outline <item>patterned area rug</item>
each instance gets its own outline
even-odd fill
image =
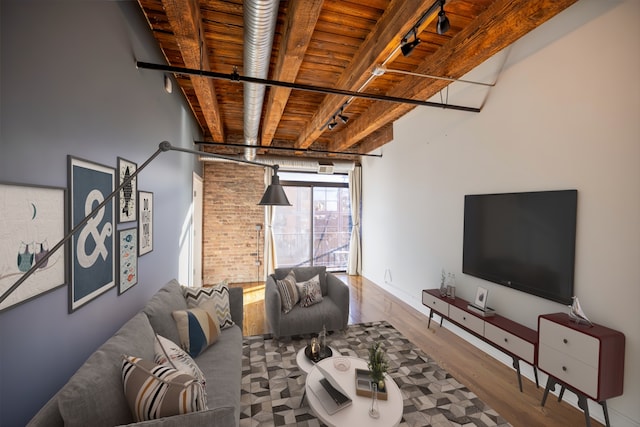
[[[389,373],[401,390],[404,400],[403,416],[400,426],[431,426],[435,427],[456,426],[510,426],[510,424],[454,378],[440,367],[427,355],[415,346],[386,321],[350,325],[346,331],[333,333],[327,339],[327,344],[336,349],[343,355],[368,359],[368,349],[373,342],[380,340],[389,360]],[[310,342],[312,335],[298,336],[276,340],[269,335],[245,337],[243,347],[242,402],[240,426],[325,426],[312,413],[305,399],[301,406],[306,375],[296,364],[296,353]]]

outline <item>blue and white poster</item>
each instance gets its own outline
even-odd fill
[[[71,271],[70,301],[69,312],[73,311],[115,286],[115,210],[113,198],[94,213],[93,211],[115,190],[115,169],[69,156],[69,180],[71,205],[70,212],[70,224],[71,230],[87,218],[87,222],[74,234],[70,242],[72,266]]]

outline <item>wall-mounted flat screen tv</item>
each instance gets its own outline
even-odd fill
[[[463,272],[470,275],[564,304],[571,304],[573,294],[576,232],[577,190],[549,191],[495,194],[466,195],[464,209]]]

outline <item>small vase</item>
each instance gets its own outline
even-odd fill
[[[369,410],[369,416],[376,419],[380,417],[380,414],[378,408],[378,403],[377,394],[378,386],[376,382],[372,382],[372,399],[371,406]]]

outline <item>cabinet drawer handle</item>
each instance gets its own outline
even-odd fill
[[[567,372],[567,367],[565,366],[563,366],[562,369],[564,372]]]
[[[463,316],[463,320],[466,321],[466,316]]]
[[[504,338],[504,342],[507,343],[508,343],[508,339],[506,338]]]
[[[563,339],[563,343],[565,344],[568,344],[568,340],[566,339],[567,338]]]

